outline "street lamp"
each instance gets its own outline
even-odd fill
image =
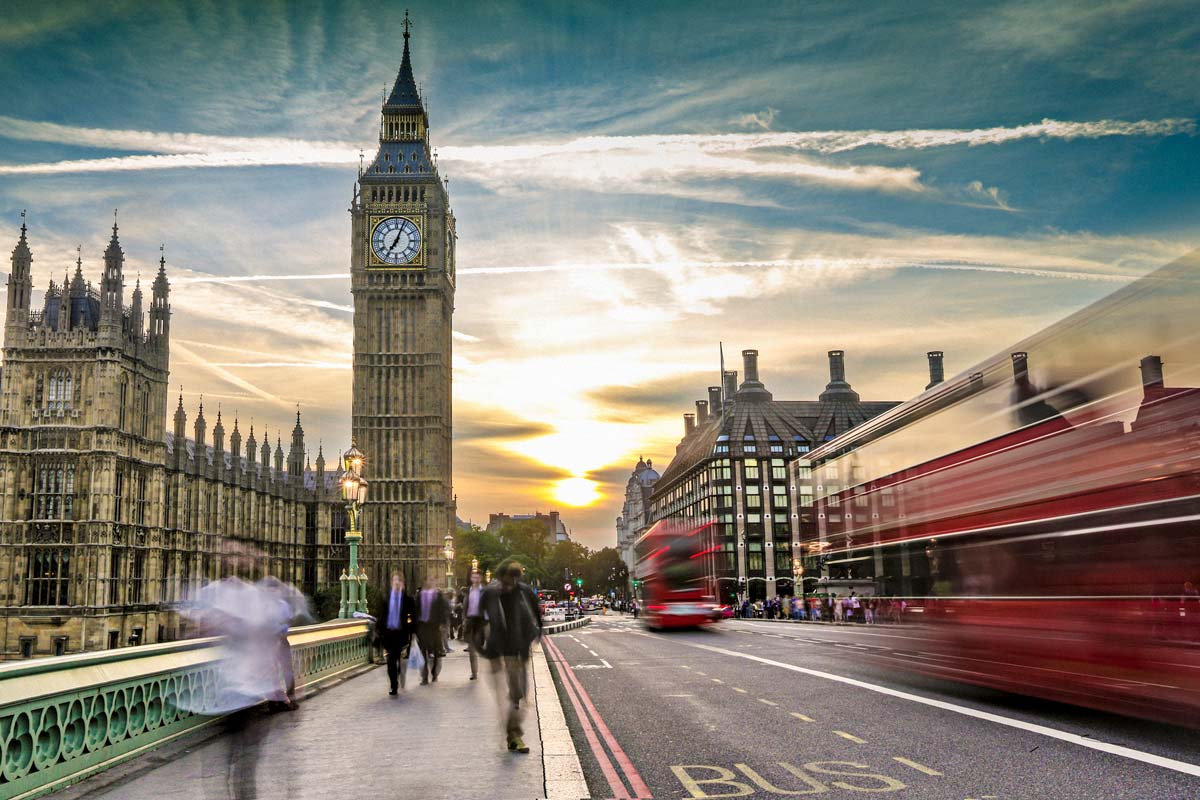
[[[343,456],[341,484],[342,496],[346,506],[349,527],[344,536],[350,548],[349,568],[341,575],[341,603],[339,609],[339,618],[351,618],[355,612],[366,610],[366,579],[365,570],[360,569],[358,563],[358,546],[362,539],[361,524],[361,509],[366,500],[368,484],[361,474],[364,458],[363,454],[353,445]]]
[[[447,583],[447,589],[453,589],[453,563],[455,555],[455,551],[453,545],[453,534],[447,533],[444,539],[443,555],[447,563],[446,571]]]

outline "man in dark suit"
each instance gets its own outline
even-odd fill
[[[416,627],[416,610],[413,598],[405,592],[403,575],[395,571],[392,575],[392,589],[377,602],[373,615],[376,619],[376,638],[386,651],[387,658],[386,662],[390,688],[389,695],[396,695],[398,688],[405,685],[406,661]]]
[[[470,577],[471,585],[461,593],[462,598],[463,620],[462,637],[467,643],[471,672],[470,680],[476,680],[478,670],[478,654],[483,644],[484,626],[485,626],[483,601],[484,591],[481,574],[477,570],[472,572]]]
[[[421,671],[423,686],[431,681],[436,683],[441,667],[441,659],[445,654],[443,650],[443,627],[449,624],[450,606],[441,591],[437,589],[435,579],[431,577],[426,579],[423,590],[419,594],[417,600],[417,638],[425,663]]]
[[[507,708],[504,715],[508,749],[521,753],[530,753],[530,748],[523,740],[522,724],[524,713],[521,703],[526,697],[528,688],[528,663],[533,642],[541,635],[542,622],[540,610],[535,593],[528,585],[522,582],[523,570],[519,562],[509,560],[501,564],[497,571],[498,580],[484,592],[483,605],[488,624],[482,653],[490,662],[494,685],[498,698],[502,698],[507,690]]]

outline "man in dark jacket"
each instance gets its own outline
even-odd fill
[[[405,592],[403,575],[395,571],[391,576],[392,583],[391,590],[378,601],[374,609],[376,638],[386,651],[386,661],[391,695],[397,694],[398,687],[404,687],[408,653],[416,627],[416,610],[413,598]]]
[[[483,597],[483,604],[488,624],[482,654],[490,661],[494,687],[500,699],[506,690],[508,699],[505,722],[508,749],[527,754],[531,750],[523,740],[521,700],[527,695],[528,679],[528,663],[531,645],[541,634],[542,620],[536,596],[532,589],[521,581],[523,570],[519,562],[511,561],[502,564],[497,571],[497,582],[487,588]]]
[[[450,606],[441,591],[437,589],[435,579],[431,577],[426,579],[424,587],[417,597],[417,638],[425,663],[421,670],[421,685],[437,681],[441,668],[441,659],[445,654],[443,648],[444,642],[443,627],[449,624]]]

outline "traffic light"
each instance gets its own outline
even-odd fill
[[[583,583],[583,582],[582,578],[578,578],[574,581],[578,587],[582,587]]]

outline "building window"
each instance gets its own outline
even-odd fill
[[[74,484],[74,464],[49,463],[40,465],[36,474],[35,493],[35,519],[72,519]]]
[[[747,482],[756,481],[760,478],[760,471],[758,462],[755,460],[749,460],[744,462],[744,477]]]
[[[108,633],[108,649],[116,649],[119,645],[119,638],[120,632],[117,630],[110,630]]]
[[[114,491],[114,503],[113,520],[120,523],[122,516],[122,507],[124,483],[124,474],[122,470],[118,469],[115,474]]]
[[[21,657],[24,659],[32,658],[36,645],[36,637],[20,637],[20,647]]]
[[[61,412],[71,409],[73,396],[73,378],[70,372],[63,370],[56,370],[50,374],[45,395],[47,410]]]
[[[126,409],[128,398],[128,380],[123,377],[119,385],[118,398],[118,428],[123,430],[126,423]]]
[[[65,654],[68,641],[68,637],[59,636],[54,638],[53,643],[55,656],[61,656]]]
[[[773,481],[786,481],[787,477],[785,461],[782,459],[771,459],[771,476]]]
[[[67,593],[69,582],[70,550],[55,548],[34,548],[29,557],[27,575],[25,604],[37,606],[67,606]]]

